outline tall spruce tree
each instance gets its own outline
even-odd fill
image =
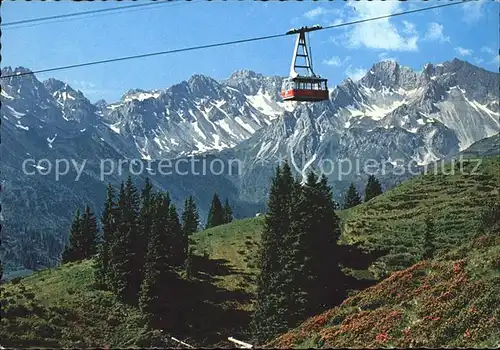
[[[114,232],[113,238],[109,243],[109,260],[107,277],[110,290],[111,290],[118,296],[123,298],[128,284],[129,274],[132,267],[132,261],[130,256],[128,255],[129,251],[127,242],[129,232],[126,227],[126,223],[124,217],[124,209],[126,202],[125,186],[122,181],[118,194],[115,211]]]
[[[325,310],[330,307],[343,296],[343,275],[338,264],[338,250],[337,241],[340,235],[339,220],[335,213],[336,205],[332,196],[332,191],[325,176],[319,178],[311,171],[307,176],[306,182],[301,185],[297,179],[291,206],[291,219],[290,229],[285,236],[283,247],[281,266],[281,272],[283,289],[287,291],[286,297],[287,323],[288,327],[294,327],[306,317]]]
[[[226,197],[224,208],[223,206],[224,219],[224,223],[228,223],[232,222],[233,218],[233,214],[232,209],[227,198]]]
[[[183,234],[181,224],[178,215],[177,210],[174,204],[170,204],[168,212],[168,226],[170,231],[171,243],[169,255],[170,257],[171,264],[178,267],[183,265],[187,257],[188,247],[188,237]]]
[[[223,208],[219,197],[217,193],[214,193],[209,211],[208,217],[207,220],[206,228],[216,227],[225,223],[225,217]]]
[[[306,292],[303,288],[303,282],[305,272],[304,255],[304,248],[302,244],[307,233],[307,228],[303,226],[300,218],[302,214],[310,208],[305,208],[306,204],[303,187],[301,184],[301,178],[297,178],[294,183],[293,188],[290,207],[290,225],[289,230],[284,233],[282,247],[279,260],[281,269],[278,274],[279,283],[286,292],[284,309],[287,310],[286,315],[286,321],[287,327],[292,328],[303,318],[306,311],[307,303],[307,296]]]
[[[260,272],[257,279],[256,307],[252,318],[251,327],[255,339],[260,342],[265,342],[281,332],[287,329],[287,292],[283,283],[283,277],[281,257],[286,248],[283,246],[284,236],[288,233],[290,226],[290,206],[295,183],[289,166],[286,162],[282,168],[277,167],[276,172],[271,184],[260,248],[258,264]]]
[[[82,260],[83,258],[82,250],[82,246],[84,243],[84,238],[82,228],[82,218],[80,213],[80,209],[77,209],[71,228],[69,238],[69,245],[67,245],[62,255],[62,263],[64,263]]]
[[[189,196],[189,197],[185,199],[183,212],[182,215],[182,232],[184,236],[188,238],[188,244],[193,244],[192,240],[190,237],[193,233],[197,232],[199,225],[199,217],[196,205],[193,196]]]
[[[353,183],[351,183],[345,195],[343,207],[343,209],[348,209],[358,205],[362,203],[361,197],[360,196]]]
[[[97,252],[97,242],[99,233],[97,224],[97,220],[94,213],[92,212],[90,207],[87,205],[84,212],[82,216],[81,222],[82,238],[81,252],[83,259],[87,259],[93,257]]]
[[[144,251],[141,244],[136,244],[143,238],[139,221],[140,205],[140,196],[131,176],[129,176],[125,185],[126,200],[125,215],[121,218],[125,220],[128,231],[128,237],[127,247],[132,257],[132,268],[130,272],[130,281],[127,296],[130,300],[137,301],[137,297],[143,277],[142,273],[144,261]]]
[[[129,176],[125,184],[121,183],[116,212],[117,232],[110,247],[109,265],[111,269],[111,288],[122,300],[133,303],[137,301],[137,296],[142,278],[141,277],[141,268],[138,256],[137,242],[140,237],[140,232],[138,223],[139,201],[139,196],[130,176]]]
[[[432,259],[434,255],[436,249],[435,242],[435,232],[434,234],[435,227],[434,223],[430,216],[426,216],[424,220],[423,246],[423,259]]]
[[[139,306],[141,310],[147,317],[151,326],[164,326],[166,320],[174,317],[171,313],[168,306],[171,303],[175,302],[171,297],[176,277],[170,265],[170,258],[172,231],[170,213],[170,202],[168,197],[164,193],[160,193],[155,196],[154,207],[154,219],[149,241],[145,267],[145,274],[140,288],[139,297]]]
[[[333,306],[343,294],[341,287],[343,280],[343,274],[338,264],[339,255],[338,240],[340,237],[340,220],[335,212],[337,205],[333,199],[332,189],[328,184],[328,180],[324,174],[319,180],[308,181],[311,187],[306,187],[306,191],[311,190],[312,203],[315,210],[313,222],[313,227],[306,237],[310,243],[304,246],[310,249],[307,255],[306,266],[308,265],[308,273],[311,273],[310,283],[306,283],[304,287],[309,297],[307,309],[311,314],[316,314]],[[316,185],[312,187],[313,181]]]
[[[369,175],[366,187],[365,188],[365,196],[364,201],[366,202],[379,195],[382,194],[382,190],[381,185],[377,178],[373,175]]]
[[[153,187],[149,178],[146,178],[145,184],[142,190],[140,199],[139,220],[139,228],[138,235],[140,237],[137,242],[137,257],[136,262],[140,270],[140,279],[142,280],[144,272],[144,268],[148,245],[148,239],[153,223]]]
[[[109,248],[112,243],[116,233],[116,213],[115,192],[113,187],[109,182],[107,189],[107,195],[101,220],[102,230],[102,241],[98,248],[98,254],[95,265],[95,280],[97,285],[101,288],[108,288],[109,258]]]

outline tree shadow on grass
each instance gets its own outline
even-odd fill
[[[192,340],[191,345],[201,347],[214,347],[224,341],[230,336],[238,335],[250,322],[250,312],[242,309],[242,305],[248,305],[251,301],[251,294],[243,289],[229,290],[218,287],[215,283],[218,277],[241,273],[230,267],[227,260],[221,259],[209,259],[205,257],[196,256],[193,258],[194,276],[190,280],[179,279],[173,292],[171,308],[174,321],[167,325],[165,330],[175,337]]]

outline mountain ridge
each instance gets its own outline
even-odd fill
[[[152,176],[155,186],[171,192],[174,202],[180,207],[185,196],[195,194],[202,218],[210,202],[211,192],[217,191],[237,208],[236,217],[252,216],[262,211],[274,167],[285,157],[291,161],[296,175],[313,168],[318,169],[322,161],[331,161],[337,172],[328,175],[335,189],[335,198],[339,202],[350,181],[359,185],[365,181],[366,174],[361,168],[338,177],[341,161],[362,162],[371,159],[389,164],[390,171],[379,176],[385,188],[389,188],[411,174],[393,175],[399,165],[413,162],[420,166],[436,160],[455,156],[469,144],[499,132],[498,107],[497,90],[490,90],[500,76],[456,59],[440,65],[427,66],[419,73],[387,61],[376,63],[362,80],[355,82],[348,78],[332,90],[329,101],[312,104],[282,102],[279,98],[282,77],[270,77],[248,70],[237,70],[221,81],[197,74],[189,79],[162,90],[130,89],[119,100],[108,104],[102,100],[92,104],[83,94],[62,81],[51,79],[39,82],[34,75],[13,76],[4,80],[1,93],[3,146],[1,172],[5,183],[3,197],[4,208],[15,207],[19,211],[5,210],[6,229],[15,231],[5,254],[9,259],[18,260],[22,251],[41,242],[18,245],[22,230],[18,222],[53,233],[59,250],[64,243],[73,211],[85,202],[100,210],[103,198],[98,195],[106,183],[99,178],[100,161],[108,159],[115,164],[122,160],[139,160],[147,166],[165,159],[177,162],[194,158],[239,162],[239,171],[233,175],[209,173],[202,177],[190,173],[186,175]],[[79,182],[73,182],[77,172],[73,169],[59,181],[55,180],[53,171],[48,175],[29,176],[22,172],[23,161],[28,158],[49,160],[66,159],[78,162],[89,160]],[[470,83],[479,90],[472,93],[456,84],[474,75],[481,78]],[[26,67],[3,67],[2,76],[30,72]],[[117,184],[132,172],[127,168],[121,174],[114,173],[105,180]],[[28,170],[38,170],[39,164],[28,164]],[[69,199],[61,198],[61,193],[71,193]],[[145,172],[139,178],[140,183],[149,174]],[[52,255],[51,264],[58,260]],[[28,211],[37,214],[25,216]]]

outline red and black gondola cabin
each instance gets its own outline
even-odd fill
[[[281,93],[281,96],[284,101],[321,101],[330,99],[327,84],[327,79],[306,77],[297,77],[295,78],[288,78],[284,80]]]

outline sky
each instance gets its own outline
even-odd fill
[[[288,1],[284,2],[243,0],[214,1],[194,0],[190,1],[176,1],[133,9],[21,25],[2,28],[2,66],[21,67],[37,70],[98,60],[283,33],[293,28],[318,24],[326,26],[441,4],[445,2],[413,0],[402,2],[393,0],[383,1]],[[439,63],[458,58],[492,71],[499,72],[499,1],[479,1],[354,25],[313,32],[310,36],[315,73],[329,79],[329,86],[333,87],[348,77],[356,80],[363,76],[374,63],[391,58],[419,72],[426,63]],[[194,74],[204,74],[217,79],[225,79],[238,69],[248,69],[266,75],[288,76],[296,37],[286,36],[273,39],[105,64],[37,74],[39,80],[54,78],[67,82],[75,89],[80,90],[93,102],[103,98],[108,102],[118,101],[128,89],[163,89],[188,79]],[[42,2],[3,2],[1,8],[2,24],[27,19],[113,7],[130,5],[130,2],[75,2],[71,1]]]

